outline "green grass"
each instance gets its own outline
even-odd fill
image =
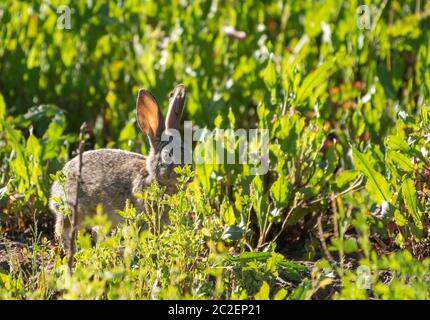
[[[0,255],[0,299],[167,299],[171,298],[226,299],[428,299],[430,295],[429,275],[430,149],[429,102],[430,94],[430,1],[264,1],[119,1],[4,1],[0,4]],[[50,186],[63,165],[77,152],[79,126],[86,120],[91,131],[86,137],[86,150],[107,147],[146,153],[149,145],[136,124],[134,106],[139,87],[150,90],[166,110],[168,92],[178,83],[184,83],[189,93],[184,118],[200,128],[219,129],[259,128],[270,130],[269,173],[261,176],[250,175],[253,165],[232,164],[198,164],[182,169],[181,191],[169,197],[155,185],[140,194],[159,208],[166,208],[172,224],[161,229],[156,224],[157,211],[138,212],[128,205],[122,213],[125,221],[110,233],[109,222],[101,209],[84,223],[99,228],[96,244],[86,232],[79,232],[72,276],[67,275],[67,260],[53,239],[53,217],[47,207]],[[67,4],[72,8],[71,30],[57,28],[57,6]],[[357,24],[357,8],[365,3],[370,9],[369,28],[360,29]],[[228,133],[215,136],[218,141],[228,138]],[[240,153],[237,144],[229,149],[236,154]],[[187,185],[183,182],[193,176],[193,181]]]

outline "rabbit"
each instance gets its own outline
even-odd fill
[[[139,193],[154,182],[165,187],[168,194],[176,193],[177,176],[174,170],[176,166],[183,166],[183,156],[180,161],[167,161],[163,149],[170,142],[162,138],[162,134],[171,129],[179,129],[180,122],[185,104],[186,94],[185,86],[181,84],[176,86],[170,95],[169,106],[165,121],[155,98],[147,90],[139,89],[136,106],[136,116],[140,129],[149,137],[150,150],[148,156],[117,149],[100,149],[83,152],[80,190],[77,213],[79,227],[85,215],[94,214],[97,205],[101,204],[114,227],[120,222],[122,218],[115,211],[124,209],[127,199],[132,203],[138,212],[143,210],[143,200],[136,198],[134,194]],[[60,185],[57,181],[52,184],[49,208],[56,216],[55,237],[66,251],[68,246],[71,226],[70,221],[60,210],[59,198],[70,208],[74,205],[76,194],[78,162],[78,155],[64,165],[62,171],[68,178],[65,186]],[[184,153],[184,147],[181,142],[181,157]]]

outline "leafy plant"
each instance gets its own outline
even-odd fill
[[[409,298],[428,299],[427,275],[429,250],[430,137],[428,108],[430,95],[430,5],[424,1],[298,1],[114,1],[4,1],[0,2],[0,193],[0,299],[163,299],[182,298],[213,299],[386,299]],[[124,219],[113,231],[101,207],[85,224],[98,230],[96,238],[83,230],[78,235],[73,276],[67,275],[65,253],[59,252],[53,234],[53,217],[46,206],[52,181],[65,181],[59,169],[76,154],[78,128],[85,119],[89,127],[85,149],[116,148],[147,154],[147,142],[135,123],[134,100],[139,88],[149,89],[160,101],[177,82],[186,84],[188,97],[185,119],[192,121],[193,135],[213,138],[194,142],[194,152],[206,157],[204,164],[197,161],[180,171],[179,193],[168,197],[157,184],[137,194],[148,206],[140,213],[129,204],[117,213]],[[61,24],[64,12],[59,7],[71,9],[69,29]],[[356,8],[366,4],[370,15],[362,18]],[[261,176],[252,172],[263,164]],[[362,29],[359,19],[369,19]],[[216,146],[220,144],[225,152],[217,153]],[[250,153],[249,161],[238,161]],[[251,129],[259,132],[252,140]]]

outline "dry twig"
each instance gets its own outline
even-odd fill
[[[72,273],[72,268],[73,260],[75,252],[75,241],[77,233],[78,219],[78,208],[80,191],[81,175],[83,162],[82,164],[82,156],[84,151],[84,147],[85,143],[84,138],[85,131],[87,127],[86,123],[84,122],[80,129],[79,141],[78,156],[78,169],[76,181],[76,189],[75,200],[74,204],[72,208],[72,226],[70,234],[70,241],[67,264],[68,269],[68,273],[71,277]]]

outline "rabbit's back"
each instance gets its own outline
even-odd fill
[[[146,169],[146,159],[143,155],[126,151],[114,149],[100,149],[96,150],[84,152],[82,158],[82,165],[78,212],[78,215],[91,214],[95,212],[97,204],[101,204],[105,212],[115,221],[119,220],[119,216],[114,211],[123,209],[128,198],[135,206],[139,206],[135,199],[134,194],[147,187],[147,181],[148,173]],[[63,169],[63,173],[68,177],[66,185],[62,186],[57,182],[54,183],[52,188],[50,206],[53,211],[59,214],[58,203],[54,203],[53,197],[61,199],[70,206],[73,206],[76,195],[77,176],[78,172],[79,158],[75,157],[66,164]]]

